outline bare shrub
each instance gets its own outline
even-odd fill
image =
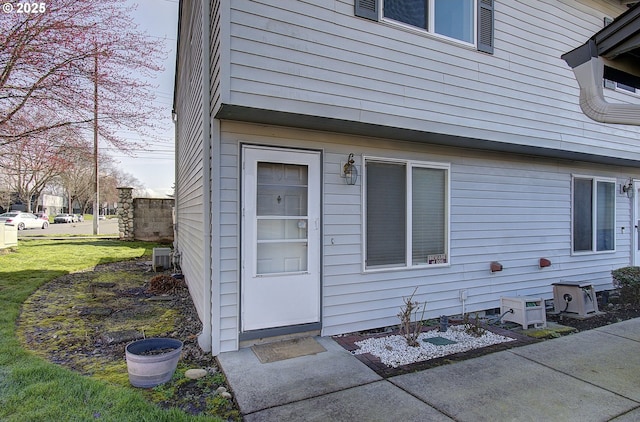
[[[416,347],[419,345],[417,340],[420,333],[421,332],[422,322],[426,308],[426,302],[422,304],[417,301],[413,301],[413,298],[418,288],[417,286],[411,295],[411,296],[403,298],[404,306],[401,307],[398,316],[400,320],[400,334],[406,339],[408,346]],[[420,318],[417,318],[421,309],[422,311]]]

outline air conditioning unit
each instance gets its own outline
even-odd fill
[[[152,267],[155,272],[171,268],[171,255],[172,251],[171,248],[153,248],[153,254]]]

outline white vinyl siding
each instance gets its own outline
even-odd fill
[[[197,51],[200,7],[183,1],[176,97],[177,127],[176,211],[179,248],[186,277],[201,319],[208,303],[218,305],[212,310],[219,351],[237,350],[240,310],[240,146],[244,144],[322,150],[322,335],[331,335],[398,324],[397,310],[417,286],[416,300],[427,301],[427,318],[461,313],[460,290],[467,290],[466,312],[496,308],[500,296],[529,295],[551,298],[551,283],[564,279],[590,280],[598,290],[611,287],[611,270],[630,264],[632,234],[630,199],[614,190],[615,250],[608,253],[573,253],[573,173],[620,183],[640,176],[637,168],[604,165],[480,150],[486,143],[512,152],[518,145],[640,161],[639,127],[598,124],[585,117],[578,104],[578,87],[571,70],[559,56],[581,44],[602,27],[602,16],[615,16],[626,9],[615,2],[555,0],[495,2],[495,54],[486,55],[464,45],[383,21],[377,22],[354,16],[354,0],[275,2],[267,0],[238,0],[211,3],[210,108],[212,117],[226,105],[345,121],[335,131],[323,132],[211,118],[213,159],[219,166],[219,180],[204,180],[203,159],[208,152],[203,142],[202,81]],[[343,163],[352,152],[361,177],[364,173],[364,157],[381,157],[394,162],[450,163],[448,186],[448,264],[363,271],[365,256],[365,183],[360,176],[355,186],[347,185],[340,176]],[[351,122],[420,133],[420,143],[335,133]],[[437,145],[442,134],[473,141],[468,149]],[[204,212],[203,193],[212,187],[212,207],[218,207],[210,228]],[[606,89],[605,96],[613,102],[640,102],[630,94]],[[204,238],[208,231],[218,239],[209,257],[204,255]],[[488,266],[493,260],[503,264],[503,271],[491,274]],[[204,265],[213,265],[211,280],[204,280]],[[552,267],[538,268],[539,258],[549,258]],[[212,283],[212,297],[205,297],[205,283]]]
[[[180,256],[180,264],[193,299],[194,304],[201,320],[209,320],[207,303],[211,299],[205,295],[205,283],[210,283],[205,278],[204,266],[209,264],[208,257],[204,257],[205,230],[203,196],[203,191],[206,182],[203,177],[202,90],[203,85],[202,74],[202,53],[201,8],[195,3],[192,8],[183,8],[182,26],[186,28],[188,22],[191,32],[182,34],[180,48],[180,71],[176,80],[180,94],[176,99],[176,114],[178,119],[176,135],[176,156],[177,168],[175,190],[176,202],[177,234],[175,244]]]
[[[468,312],[499,307],[499,296],[535,295],[549,300],[552,296],[551,284],[561,279],[580,279],[592,281],[597,290],[611,287],[610,270],[629,264],[631,230],[617,235],[617,251],[607,254],[572,255],[572,174],[598,174],[602,177],[612,177],[617,173],[620,182],[637,173],[636,169],[592,165],[434,146],[234,122],[224,122],[222,134],[225,209],[222,230],[226,235],[222,250],[224,274],[221,286],[223,294],[222,326],[226,337],[238,336],[239,259],[236,235],[240,230],[238,202],[239,189],[238,156],[240,143],[323,150],[322,201],[322,335],[331,335],[398,324],[397,313],[404,296],[409,296],[418,285],[416,299],[428,303],[425,318],[460,314],[459,290],[468,290],[468,299],[465,305]],[[359,177],[355,186],[346,185],[340,174],[342,165],[352,151],[360,175],[364,175],[363,160],[367,157],[388,157],[387,161],[406,162],[450,163],[450,265],[412,267],[363,272],[365,217],[365,176]],[[631,200],[625,195],[616,195],[616,223],[629,225]],[[491,274],[488,267],[493,260],[503,264],[504,271]],[[552,262],[551,268],[539,269],[538,260],[544,257]],[[221,350],[234,350],[234,343],[228,338]]]
[[[615,16],[626,9],[622,6],[592,2],[585,3],[549,0],[531,2],[495,1],[495,52],[489,55],[437,38],[402,29],[398,26],[355,17],[353,0],[325,2],[306,1],[286,2],[235,0],[230,4],[230,69],[229,92],[223,103],[436,133],[477,139],[478,146],[490,142],[546,148],[640,160],[640,152],[636,147],[640,128],[596,123],[587,118],[579,107],[579,90],[573,72],[559,56],[583,43],[602,27],[602,15]],[[606,90],[611,101],[640,102],[632,96]]]

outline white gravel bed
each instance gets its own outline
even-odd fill
[[[436,330],[421,333],[418,338],[419,346],[415,347],[408,346],[405,338],[399,335],[391,335],[354,342],[359,348],[351,353],[360,354],[369,353],[377,357],[386,365],[394,368],[399,366],[432,359],[501,343],[513,341],[516,339],[496,334],[486,330],[482,336],[476,337],[465,332],[466,325],[455,325],[449,327],[446,332],[440,332]],[[436,345],[422,340],[425,338],[442,337],[456,342],[455,344],[445,345]]]

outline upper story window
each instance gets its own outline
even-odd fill
[[[476,46],[478,50],[492,54],[494,42],[494,0],[355,0],[355,15],[364,18],[376,21],[393,21],[421,29],[429,33],[436,34]]]
[[[384,0],[383,7],[383,17],[423,29],[431,32],[471,44],[475,44],[475,0]]]
[[[619,90],[623,90],[624,91],[633,93],[640,94],[640,90],[639,92],[634,86],[628,85],[618,82],[613,81],[611,80],[605,79],[604,82],[604,86],[607,88]]]

